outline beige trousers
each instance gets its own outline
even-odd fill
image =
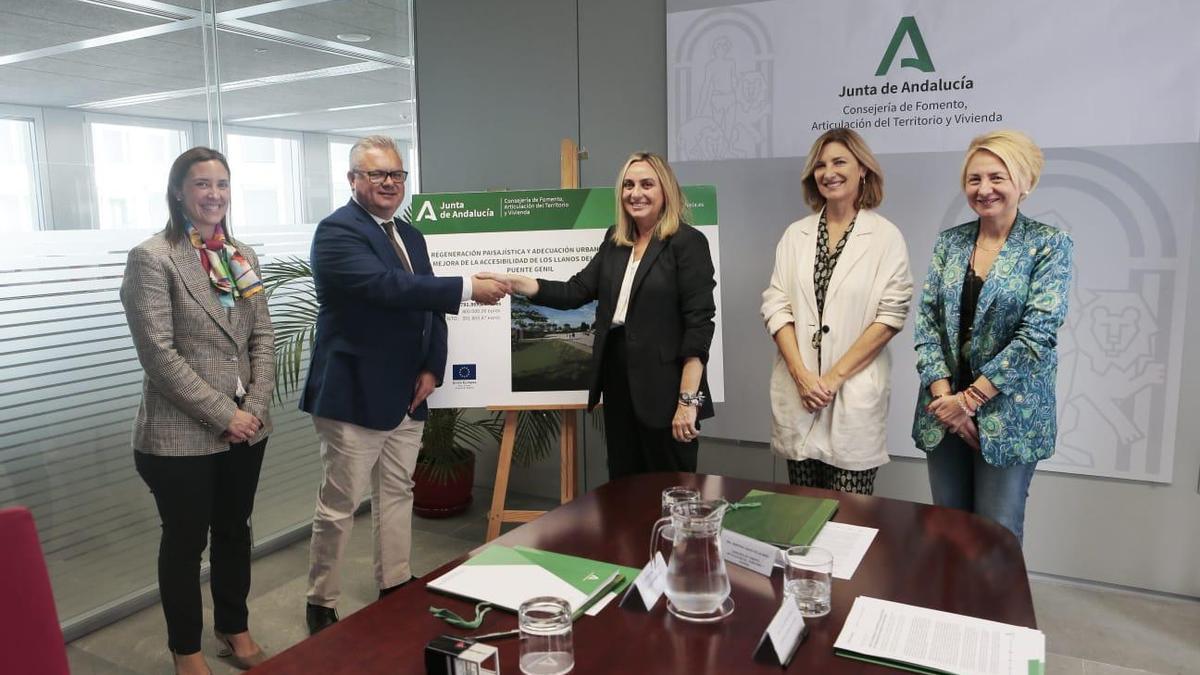
[[[312,527],[309,582],[307,597],[309,603],[326,607],[335,607],[341,592],[339,566],[353,527],[354,511],[363,498],[369,482],[371,493],[375,580],[381,589],[407,581],[412,575],[410,565],[414,472],[424,423],[407,417],[394,430],[381,431],[313,415],[314,426],[320,439],[324,477],[318,495]]]

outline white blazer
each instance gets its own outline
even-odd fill
[[[901,330],[907,317],[913,287],[906,245],[898,227],[872,210],[861,210],[835,267],[827,289],[823,322],[819,324],[813,279],[820,214],[814,214],[790,225],[777,246],[775,267],[768,287],[763,293],[762,315],[771,336],[788,323],[794,323],[799,350],[806,368],[822,374],[834,365],[874,321]],[[886,346],[869,365],[845,381],[831,405],[811,415],[803,407],[796,384],[777,350],[769,387],[773,418],[772,451],[788,459],[816,459],[839,468],[858,471],[877,467],[889,461],[886,445],[886,423],[890,390],[890,356]],[[811,343],[813,333],[823,326],[829,327],[822,338],[821,364]]]

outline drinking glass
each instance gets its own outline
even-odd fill
[[[661,516],[667,516],[671,515],[671,506],[675,503],[687,501],[696,501],[700,500],[700,492],[696,489],[683,486],[674,486],[663,490],[661,497]]]
[[[531,598],[520,605],[518,614],[520,638],[519,655],[519,667],[521,672],[527,675],[562,675],[571,671],[574,665],[574,654],[572,632],[572,616],[569,603],[564,599],[548,596]]]
[[[809,617],[819,617],[827,615],[831,609],[831,594],[833,557],[831,552],[823,548],[811,546],[794,546],[785,551],[786,564],[784,594],[795,602],[802,616]]]
[[[663,490],[661,497],[661,516],[666,517],[671,516],[671,507],[676,503],[700,500],[700,492],[696,489],[684,486],[673,486]],[[674,535],[673,525],[669,524],[662,529],[662,538],[667,541],[662,542],[664,558],[669,557],[669,551]]]

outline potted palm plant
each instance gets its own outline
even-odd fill
[[[445,517],[464,511],[471,504],[474,479],[475,456],[485,442],[499,440],[502,429],[502,415],[498,413],[477,418],[458,408],[432,409],[423,431],[422,444],[415,473],[414,510],[425,517]],[[312,268],[307,260],[292,256],[263,265],[263,282],[269,296],[275,300],[272,308],[276,362],[276,397],[279,401],[298,387],[315,335],[318,304],[312,281]],[[559,416],[550,412],[529,411],[520,413],[514,459],[520,466],[535,463],[549,454],[559,433]]]
[[[446,517],[460,513],[468,508],[472,500],[476,454],[483,443],[497,438],[489,418],[471,421],[462,408],[431,409],[423,431],[422,444],[414,474],[414,512],[424,517]]]
[[[470,420],[469,411],[459,408],[431,409],[423,431],[422,444],[414,474],[414,511],[419,515],[432,518],[453,516],[466,510],[472,501],[476,455],[486,442],[499,442],[503,428],[503,413],[497,412],[486,418]],[[554,449],[560,428],[560,418],[556,412],[530,410],[519,413],[513,458],[518,465],[527,466],[542,460]]]

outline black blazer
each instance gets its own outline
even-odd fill
[[[715,274],[707,239],[699,230],[682,223],[677,233],[664,241],[654,237],[647,247],[635,275],[626,316],[625,329],[632,403],[641,424],[656,428],[669,427],[676,411],[684,359],[695,356],[706,364],[715,328]],[[611,239],[613,228],[609,228],[597,253],[585,268],[565,282],[538,279],[539,289],[532,303],[560,309],[572,309],[598,299],[588,405],[590,410],[599,402],[603,381],[605,344],[632,247],[616,245]],[[700,420],[714,415],[705,373],[700,384],[706,398],[698,416]]]

